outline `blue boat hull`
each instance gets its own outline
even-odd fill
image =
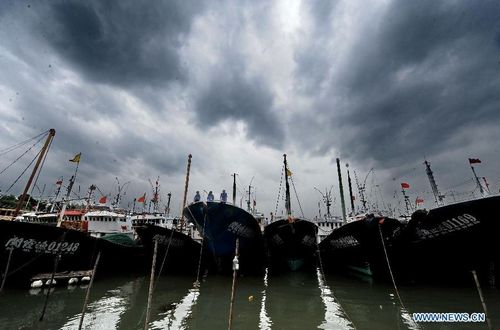
[[[215,266],[211,270],[221,273],[232,273],[232,268],[233,260],[235,253],[237,238],[239,242],[239,261],[240,273],[252,274],[251,273],[259,274],[263,272],[265,256],[264,243],[259,223],[251,214],[240,208],[229,204],[217,202],[197,202],[187,206],[184,210],[184,216],[191,222],[195,224],[198,230],[204,236],[204,253],[212,257],[213,262]]]

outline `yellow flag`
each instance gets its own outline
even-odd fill
[[[292,172],[288,169],[286,169],[286,174],[288,177],[292,176]]]
[[[70,162],[74,162],[78,163],[80,162],[81,152],[79,153],[78,154],[74,156],[74,158],[69,160]]]

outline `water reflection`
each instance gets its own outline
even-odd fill
[[[421,312],[482,312],[482,307],[475,286],[463,287],[400,286],[399,291],[406,310],[402,308],[391,283],[372,283],[349,277],[327,275],[326,279],[318,272],[305,273],[292,273],[275,276],[265,274],[262,278],[256,277],[237,277],[233,321],[234,329],[406,329],[486,329],[486,323],[413,323],[410,313]],[[204,279],[199,288],[193,286],[193,277],[168,275],[161,277],[156,288],[151,309],[151,329],[227,329],[228,323],[232,278],[223,276],[210,276]],[[28,290],[8,289],[0,298],[0,329],[77,329],[85,296],[85,288],[77,286],[72,288],[58,287],[53,289],[44,321],[39,321],[47,289]],[[84,329],[143,329],[144,325],[148,291],[149,277],[128,277],[99,280],[95,282],[91,292],[84,324]],[[500,295],[497,289],[482,288],[494,328],[500,326]]]

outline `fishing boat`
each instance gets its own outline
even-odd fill
[[[389,274],[387,262],[385,258],[385,250],[393,251],[393,242],[399,238],[404,225],[400,221],[396,219],[369,214],[357,220],[349,222],[338,228],[333,230],[326,238],[319,243],[319,249],[323,268],[325,272],[338,272],[357,273],[357,275],[368,276],[378,279],[389,279]]]
[[[476,159],[469,159],[473,173],[481,193],[482,197],[444,205],[444,195],[440,194],[429,163],[425,160],[426,171],[435,199],[436,207],[429,210],[421,209],[413,212],[399,239],[394,244],[393,253],[390,258],[397,276],[402,280],[413,282],[473,283],[471,271],[476,270],[482,283],[489,285],[494,284],[499,285],[500,277],[500,243],[497,237],[500,227],[500,196],[486,196],[472,164],[480,161]]]
[[[286,155],[284,155],[285,191],[285,204],[288,218],[275,220],[266,226],[264,230],[264,236],[267,248],[268,258],[268,265],[271,272],[276,273],[287,271],[294,271],[302,269],[311,269],[315,267],[316,263],[317,240],[316,237],[318,229],[315,223],[304,219],[292,216],[290,197],[290,190],[288,178],[291,174],[287,164]]]
[[[235,254],[238,254],[239,272],[249,274],[261,274],[264,268],[265,254],[263,237],[260,224],[253,214],[241,208],[236,205],[236,175],[233,175],[233,204],[223,200],[207,201],[208,202],[201,201],[195,202],[184,208],[183,214],[190,222],[194,223],[198,231],[203,236],[204,248],[205,252],[215,266],[213,270],[219,273],[228,274],[233,271],[233,261],[235,258]]]
[[[193,274],[197,271],[200,259],[201,244],[193,239],[192,225],[187,228],[182,228],[180,219],[169,216],[171,194],[169,192],[165,215],[159,212],[159,183],[157,179],[153,195],[153,212],[134,215],[132,217],[132,222],[138,243],[144,246],[147,260],[152,260],[155,250],[155,242],[158,242],[156,260],[162,262],[157,262],[162,273],[180,273]]]

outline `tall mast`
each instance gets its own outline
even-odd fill
[[[188,160],[186,174],[185,185],[183,201],[181,212],[181,220],[180,229],[182,232],[184,225],[184,213],[183,211],[186,205],[187,195],[189,182],[189,178],[191,163],[192,156],[190,153],[188,156]]]
[[[65,212],[67,207],[67,203],[69,199],[71,191],[75,181],[76,175],[76,171],[74,175],[70,178],[70,182],[67,188],[67,193],[65,197],[63,197],[63,205],[58,218],[57,227],[59,227],[61,226],[64,215]],[[77,164],[77,168],[78,170],[78,166]]]
[[[13,215],[12,219],[16,218],[19,213],[20,209],[23,204],[26,197],[27,192],[29,189],[42,160],[46,155],[47,150],[52,141],[55,134],[55,129],[50,129],[46,140],[41,150],[38,158],[31,175],[19,200]]]
[[[236,206],[236,175],[238,174],[234,173],[233,172],[233,176],[233,205]]]
[[[283,155],[284,159],[285,179],[286,194],[285,197],[285,206],[287,213],[287,215],[290,222],[291,219],[291,210],[290,191],[289,183],[288,179],[289,173],[291,173],[288,169],[286,157],[286,154]]]
[[[339,184],[340,194],[341,202],[342,214],[343,218],[343,222],[345,223],[347,222],[346,213],[345,203],[344,196],[342,179],[341,172],[340,163],[340,159],[338,158],[336,159],[337,165],[338,174]]]
[[[402,185],[402,192],[404,197],[405,203],[407,214],[409,216],[411,214],[412,208],[409,198],[409,196],[407,196],[405,192],[405,189]]]
[[[35,207],[35,212],[37,212],[39,208],[40,203],[42,199],[42,197],[44,193],[46,186],[46,184],[44,184],[40,197],[37,202],[36,209]]]
[[[486,196],[483,188],[472,164],[471,162],[470,165],[470,166],[475,178],[477,186],[478,186],[482,197]]]
[[[251,212],[251,185],[249,185],[248,190],[248,197],[247,206],[248,212]]]
[[[436,184],[434,176],[432,171],[430,167],[430,163],[426,160],[424,160],[424,163],[426,167],[426,173],[428,177],[435,199],[435,201],[436,205],[441,206],[444,204],[443,201],[443,197],[439,192],[437,184]]]
[[[166,216],[168,217],[170,212],[170,208],[171,196],[172,194],[169,192],[167,195],[168,199],[167,200],[166,212]]]
[[[350,198],[352,213],[353,217],[355,215],[354,198],[352,188],[352,183],[349,170],[349,166],[350,165],[346,164],[348,177],[348,183]]]

